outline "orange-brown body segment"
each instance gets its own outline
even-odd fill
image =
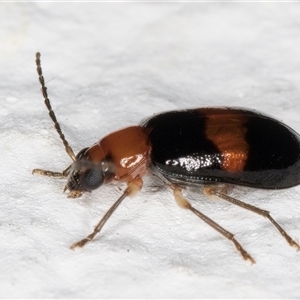
[[[112,164],[113,166],[114,177],[111,179],[118,181],[130,181],[138,176],[141,177],[146,173],[147,169],[150,150],[150,146],[148,143],[148,137],[147,130],[139,126],[132,126],[112,133],[102,139],[88,150],[89,159],[96,163],[105,160],[108,164]]]
[[[246,135],[247,129],[245,125],[247,120],[245,116],[241,114],[237,111],[229,111],[230,118],[225,114],[221,110],[222,114],[217,112],[219,111],[212,108],[212,112],[206,114],[207,121],[206,122],[206,137],[213,142],[220,152],[222,156],[222,163],[221,168],[229,172],[234,172],[243,171],[245,165],[247,161],[248,157],[249,146],[246,140]]]

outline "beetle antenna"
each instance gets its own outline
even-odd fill
[[[37,68],[37,72],[39,76],[39,81],[41,85],[41,90],[44,98],[44,102],[49,112],[49,115],[53,122],[54,122],[55,128],[59,135],[65,147],[65,149],[67,153],[74,162],[76,159],[75,155],[72,149],[66,139],[57,120],[54,112],[51,105],[50,101],[48,97],[47,88],[45,85],[45,83],[42,71],[41,65],[41,61],[40,59],[41,55],[38,51],[36,54],[36,60],[35,60]]]

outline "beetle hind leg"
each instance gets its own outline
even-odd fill
[[[178,205],[182,208],[188,209],[205,222],[229,240],[233,242],[236,248],[240,253],[244,259],[245,260],[249,260],[252,264],[256,262],[255,261],[247,251],[243,248],[239,242],[235,239],[233,234],[225,229],[208,217],[193,207],[183,196],[179,187],[174,187],[173,185],[174,194],[173,192],[176,201]]]
[[[299,252],[300,248],[300,247],[298,243],[294,241],[278,223],[271,217],[270,212],[259,208],[227,195],[226,191],[224,188],[223,190],[217,187],[211,186],[205,186],[203,191],[205,195],[209,198],[216,198],[214,197],[220,198],[243,208],[251,211],[268,219],[277,229],[289,244],[290,246],[295,247]]]

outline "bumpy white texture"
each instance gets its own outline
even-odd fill
[[[122,192],[115,186],[107,186],[79,199],[69,200],[62,192],[65,181],[31,175],[31,170],[37,167],[60,171],[70,163],[44,106],[35,69],[34,56],[36,51],[41,51],[43,68],[50,98],[64,133],[75,152],[92,144],[113,130],[138,123],[141,119],[161,111],[214,105],[223,106],[241,106],[263,111],[283,121],[299,132],[300,87],[300,6],[295,3],[131,3],[0,3],[0,125],[1,172],[0,181],[0,297],[19,298],[210,298],[286,298],[299,297],[300,268],[300,254],[288,245],[266,219],[221,201],[205,200],[200,190],[186,193],[193,205],[232,232],[258,263],[251,265],[243,260],[232,244],[189,212],[178,208],[169,190],[156,179],[149,176],[141,193],[134,198],[125,200],[105,226],[101,235],[83,249],[69,250],[70,245],[91,232],[94,226]],[[233,196],[271,211],[274,218],[298,241],[300,236],[300,187],[285,190],[271,191],[236,189]]]

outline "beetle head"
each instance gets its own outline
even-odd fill
[[[76,159],[72,165],[69,175],[67,184],[64,190],[69,189],[70,193],[68,197],[72,198],[76,198],[81,196],[85,192],[90,192],[98,188],[102,185],[108,181],[112,174],[111,169],[111,164],[104,159],[96,163],[92,161],[89,155],[89,148],[84,148],[76,155]]]

